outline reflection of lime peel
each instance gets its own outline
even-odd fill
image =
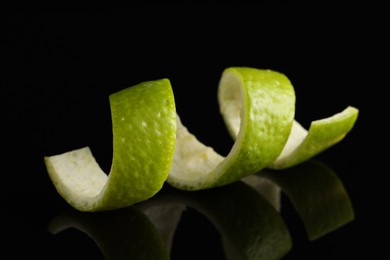
[[[165,203],[139,203],[136,207],[144,213],[151,221],[159,232],[167,252],[171,252],[172,248],[175,231],[179,222],[183,212],[186,208],[186,204],[174,203],[166,205]],[[146,201],[150,202],[151,200]]]
[[[261,176],[269,179],[281,187],[282,191],[287,195],[300,215],[306,228],[309,239],[314,240],[327,234],[350,222],[354,219],[354,212],[352,204],[348,194],[343,184],[336,174],[325,164],[315,160],[308,160],[306,162],[282,171],[267,170],[262,172]]]
[[[286,168],[301,163],[341,140],[353,126],[357,118],[358,110],[350,106],[342,112],[326,119],[314,121],[308,132],[294,121],[295,96],[293,87],[287,77],[276,71],[239,67],[225,69],[219,82],[218,97],[221,112],[227,127],[235,142],[226,158],[218,154],[211,148],[201,143],[184,127],[176,114],[174,100],[170,82],[166,79],[145,82],[110,95],[112,118],[114,151],[112,167],[108,177],[99,167],[88,148],[83,148],[59,155],[44,158],[49,175],[57,190],[70,205],[82,211],[93,211],[108,210],[127,206],[148,199],[160,190],[165,180],[173,186],[180,189],[197,190],[210,188],[234,182],[268,167],[276,169]]]
[[[149,216],[148,212],[151,208],[155,215],[151,219],[156,226],[160,226],[159,230],[170,233],[175,233],[172,229],[176,228],[179,223],[171,220],[171,216],[176,219],[174,209],[180,209],[180,205],[184,205],[197,211],[207,218],[217,229],[221,236],[223,248],[226,259],[280,259],[291,249],[292,245],[290,233],[287,226],[282,217],[274,207],[257,191],[251,188],[258,185],[250,180],[251,186],[239,181],[226,186],[197,192],[183,191],[167,186],[162,191],[152,198],[134,206]],[[168,207],[166,211],[161,214],[159,210]],[[263,182],[267,179],[255,176]],[[272,196],[272,194],[267,194],[267,196]]]
[[[52,219],[49,224],[48,231],[53,234],[57,234],[71,228],[84,233],[94,241],[99,248],[105,259],[109,260],[126,259],[170,259],[168,251],[164,247],[163,242],[158,231],[150,220],[140,211],[132,207],[128,207],[120,210],[106,212],[102,212],[91,214],[74,210],[75,209],[68,209]],[[73,241],[70,243],[64,243],[64,250],[67,250]]]
[[[279,186],[278,186],[273,182],[266,178],[262,177],[257,174],[253,174],[242,179],[243,182],[251,187],[258,192],[278,211],[280,211],[281,207],[281,190]]]

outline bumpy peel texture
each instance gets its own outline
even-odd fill
[[[193,190],[207,189],[228,184],[256,173],[265,168],[283,169],[302,163],[342,140],[353,127],[358,115],[358,109],[351,106],[329,118],[313,121],[308,131],[294,120],[295,106],[295,94],[292,84],[286,76],[276,71],[242,67],[232,67],[224,70],[218,88],[218,99],[220,110],[229,132],[234,140],[234,144],[229,154],[225,157],[217,153],[210,147],[198,141],[181,122],[176,112],[173,94],[169,79],[163,79],[145,82],[110,95],[113,132],[113,159],[110,173],[106,174],[100,168],[88,147],[75,150],[63,154],[45,157],[45,161],[50,178],[61,196],[76,209],[83,211],[99,211],[125,207],[150,198],[158,192],[165,181],[178,189]]]

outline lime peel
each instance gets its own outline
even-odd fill
[[[110,95],[110,103],[112,115],[113,139],[113,159],[111,169],[108,177],[100,168],[88,147],[79,149],[59,155],[45,157],[45,162],[50,177],[60,195],[72,206],[81,211],[102,211],[125,207],[150,198],[160,190],[168,175],[173,156],[176,132],[176,113],[172,89],[168,78],[154,81],[147,81]],[[157,106],[158,110],[153,110]]]
[[[275,162],[268,166],[268,168],[277,169],[285,169],[299,164],[311,158],[341,141],[353,127],[357,119],[359,110],[351,106],[349,106],[342,111],[324,119],[316,120],[312,122],[308,131],[301,126],[295,119],[290,136],[282,152]]]
[[[276,71],[242,67],[230,67],[223,71],[218,88],[218,99],[220,110],[227,128],[234,141],[234,145],[226,157],[215,152],[213,148],[201,143],[182,123],[176,112],[172,88],[169,79],[163,79],[143,82],[110,95],[113,133],[113,159],[110,173],[108,175],[102,171],[88,147],[57,155],[44,157],[49,175],[58,192],[73,207],[82,211],[96,211],[109,210],[128,206],[145,200],[155,195],[161,188],[165,181],[178,189],[191,190],[207,189],[225,185],[255,174],[265,168],[279,169],[288,168],[305,161],[342,140],[355,124],[359,110],[351,106],[329,118],[313,121],[308,131],[295,120],[295,94],[292,84],[286,76]]]
[[[244,67],[227,68],[223,73],[219,84],[218,95],[221,111],[230,133],[236,135],[235,142],[229,154],[225,157],[218,154],[211,148],[200,143],[178,120],[177,133],[177,140],[173,162],[167,182],[176,188],[190,190],[197,190],[222,186],[239,180],[255,173],[266,167],[276,159],[282,150],[288,138],[294,117],[295,95],[293,87],[287,77],[280,73],[270,70],[262,70]]]

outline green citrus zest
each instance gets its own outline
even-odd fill
[[[226,69],[223,73],[219,84],[218,97],[222,114],[230,132],[238,135],[234,144],[226,158],[218,154],[211,148],[199,142],[178,120],[177,131],[177,138],[173,163],[167,180],[169,184],[179,189],[196,190],[210,188],[234,182],[259,171],[274,162],[281,152],[288,138],[294,116],[295,96],[292,84],[283,74],[274,71],[240,67]]]
[[[113,161],[109,175],[103,172],[93,157],[90,149],[86,147],[55,156],[45,157],[45,161],[49,175],[57,190],[66,201],[75,208],[84,211],[96,211],[109,210],[128,206],[147,199],[156,194],[161,188],[167,177],[172,160],[175,142],[176,124],[176,114],[173,94],[169,80],[163,79],[151,82],[144,82],[111,95],[110,101],[112,116],[113,138]]]
[[[212,188],[232,183],[254,174],[265,168],[280,169],[291,167],[305,161],[342,140],[355,124],[359,111],[351,106],[329,118],[313,121],[308,132],[294,120],[295,106],[295,94],[292,84],[286,76],[276,71],[242,67],[230,67],[223,71],[218,88],[218,99],[220,110],[229,132],[234,139],[234,144],[229,154],[225,157],[217,153],[210,147],[198,141],[181,122],[176,112],[172,88],[168,79],[163,79],[144,82],[110,95],[113,133],[113,159],[110,174],[103,173],[88,147],[79,149],[58,155],[45,157],[45,162],[50,177],[60,195],[73,207],[82,211],[95,211],[110,210],[128,206],[145,200],[155,195],[166,180],[171,186],[185,190],[199,190]],[[278,201],[274,201],[275,205],[278,209]]]
[[[278,169],[282,169],[297,165],[311,158],[332,146],[341,141],[353,127],[358,117],[358,109],[357,109],[349,105],[346,109],[330,117],[318,120],[312,122],[308,131],[301,126],[296,120],[294,122],[290,136],[281,154],[274,163],[268,166],[268,168]]]

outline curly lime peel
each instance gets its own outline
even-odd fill
[[[128,206],[147,199],[156,194],[161,188],[167,177],[173,156],[176,131],[176,116],[174,98],[169,80],[163,80],[144,82],[111,95],[110,101],[112,116],[113,138],[113,157],[111,170],[108,176],[100,168],[88,147],[76,150],[55,156],[45,157],[45,162],[51,179],[59,193],[71,206],[82,211],[96,211],[109,210]],[[154,111],[150,104],[160,109]]]
[[[45,157],[45,161],[51,180],[62,197],[73,207],[82,211],[100,211],[125,207],[150,198],[158,192],[165,181],[176,188],[188,190],[207,189],[232,183],[266,168],[282,169],[301,163],[342,140],[352,128],[357,118],[358,112],[357,108],[349,107],[340,113],[326,119],[314,121],[308,132],[294,120],[295,104],[295,94],[292,84],[286,76],[276,71],[241,67],[234,67],[224,70],[218,88],[218,98],[220,110],[230,134],[236,140],[229,154],[224,157],[197,140],[181,122],[176,113],[174,99],[169,79],[144,82],[110,95],[110,102],[112,115],[114,155],[111,170],[108,175],[101,170],[88,147],[53,156]]]

